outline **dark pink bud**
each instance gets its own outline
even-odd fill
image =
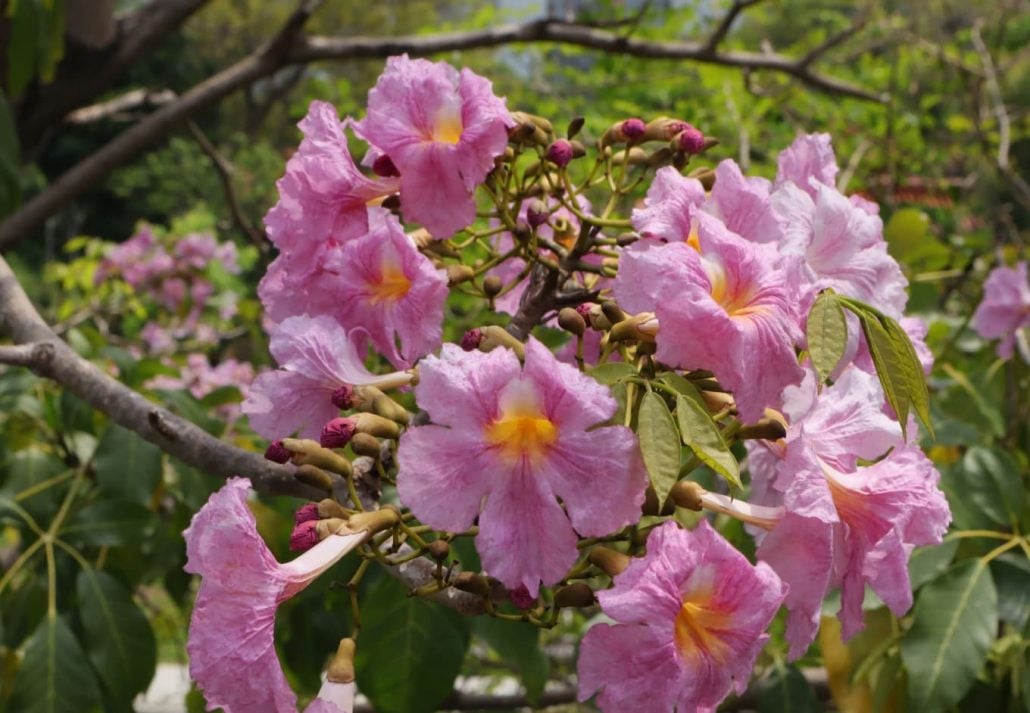
[[[621,132],[629,141],[633,141],[643,136],[646,130],[646,125],[640,118],[630,118],[623,121],[620,127]]]
[[[269,460],[276,463],[285,464],[291,460],[292,454],[289,450],[285,448],[281,440],[275,440],[269,444],[265,452],[264,457]]]
[[[463,336],[460,344],[463,349],[468,352],[478,349],[484,337],[483,331],[477,328],[474,328],[467,330]]]
[[[320,542],[316,528],[319,520],[307,520],[296,525],[291,533],[289,546],[291,551],[304,552]]]
[[[687,124],[685,129],[678,133],[675,139],[676,145],[681,152],[692,155],[700,152],[704,146],[704,136],[702,132],[691,125]]]
[[[575,309],[589,324],[590,321],[590,317],[593,304],[589,303],[582,303],[577,305]]]
[[[532,608],[536,601],[530,594],[528,590],[523,584],[517,588],[509,591],[509,597],[512,603],[520,609],[524,610]]]
[[[295,524],[299,525],[305,522],[321,519],[320,517],[317,503],[307,503],[299,507],[295,512]]]
[[[346,410],[353,407],[353,403],[354,387],[350,385],[344,384],[337,388],[333,393],[331,399],[333,405],[342,410]]]
[[[574,153],[572,145],[567,139],[559,139],[550,144],[546,152],[546,158],[553,163],[560,167],[564,167],[572,160]]]
[[[344,447],[348,444],[355,432],[355,424],[353,419],[349,418],[335,418],[326,424],[323,429],[320,438],[320,444],[326,448],[340,448]]]
[[[373,172],[378,176],[386,178],[400,176],[399,172],[392,160],[386,154],[382,154],[375,159],[372,166]]]
[[[538,199],[534,199],[529,205],[527,211],[527,221],[532,228],[536,228],[546,223],[549,217],[549,212],[545,203]]]

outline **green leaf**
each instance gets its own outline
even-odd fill
[[[638,416],[638,426],[637,433],[645,466],[660,503],[664,503],[671,489],[678,479],[680,466],[680,437],[672,416],[663,398],[654,392],[648,392],[643,395]]]
[[[7,62],[7,87],[13,99],[17,98],[31,81],[36,72],[40,23],[39,11],[35,0],[23,0],[17,4],[11,17],[8,31]]]
[[[89,657],[109,695],[119,703],[130,704],[136,694],[146,689],[154,674],[156,666],[156,643],[154,634],[146,617],[133,601],[132,596],[118,580],[104,572],[89,568],[80,570],[76,583],[79,606],[79,616],[84,632],[84,644]]]
[[[901,208],[894,213],[884,228],[884,236],[890,248],[890,253],[900,261],[909,262],[913,256],[917,255],[928,239],[933,240],[929,235],[930,219],[922,210],[915,208]]]
[[[610,362],[590,368],[586,372],[586,374],[601,383],[607,385],[612,385],[633,376],[637,376],[638,372],[632,365],[624,362]]]
[[[989,518],[991,522],[1003,527],[1010,527],[1018,523],[1024,496],[1024,487],[1019,467],[1007,453],[998,449],[974,445],[965,454],[957,467],[962,482],[961,493],[978,511]]]
[[[44,482],[67,471],[68,467],[59,459],[51,455],[35,449],[26,449],[11,455],[2,469],[6,471],[3,475],[4,483],[0,491],[13,497],[26,489]],[[20,503],[27,511],[44,522],[55,514],[59,504],[60,488],[47,488],[37,492]]]
[[[362,631],[355,662],[358,685],[377,710],[383,713],[429,713],[435,710],[452,691],[469,643],[469,632],[465,620],[453,610],[431,604],[416,597],[409,597],[403,587],[390,577],[384,577],[362,602]]]
[[[26,643],[23,660],[15,678],[12,710],[28,713],[84,713],[95,708],[100,703],[100,694],[95,674],[88,664],[81,646],[64,620],[55,615],[44,618]]]
[[[928,713],[945,710],[959,701],[972,685],[985,662],[997,630],[998,614],[996,591],[987,566],[977,559],[968,559],[960,562],[923,587],[915,606],[913,624],[902,640],[901,651],[908,674],[908,694],[913,709]]]
[[[146,441],[136,434],[113,422],[104,433],[97,448],[93,463],[98,484],[106,492],[121,498],[142,504],[148,503],[161,479],[162,467],[162,452],[157,446]]]
[[[821,382],[825,382],[843,357],[847,344],[848,333],[847,324],[843,310],[833,291],[827,291],[820,294],[813,305],[808,317],[806,329],[809,354]]]
[[[499,656],[505,663],[512,664],[518,669],[530,703],[536,705],[548,679],[550,670],[550,661],[541,649],[539,629],[527,623],[507,621],[482,615],[473,621],[475,634],[486,642]]]
[[[152,513],[142,505],[122,500],[102,500],[85,507],[76,513],[61,530],[64,537],[77,543],[92,546],[117,546],[137,543],[144,539],[153,519]]]
[[[822,708],[804,676],[794,665],[776,666],[761,684],[759,696],[759,712],[764,713],[818,713]]]
[[[681,394],[677,396],[676,411],[681,436],[683,441],[702,462],[722,477],[732,486],[736,488],[742,487],[739,471],[739,464],[726,443],[718,427],[697,393],[694,389],[694,398]]]
[[[909,560],[909,571],[911,588],[914,592],[927,582],[933,579],[946,570],[954,558],[958,548],[959,539],[947,540],[941,544],[918,548],[914,551]]]
[[[1030,560],[1019,550],[1004,554],[991,562],[990,567],[998,598],[999,618],[1010,623],[1018,630],[1023,631],[1030,620]],[[1025,674],[1030,676],[1030,670]]]
[[[913,410],[932,437],[933,431],[929,411],[929,395],[921,365],[909,338],[899,324],[892,318],[859,301],[844,297],[838,297],[840,303],[858,316],[882,387],[888,402],[895,412],[904,434],[906,434],[909,412]]]

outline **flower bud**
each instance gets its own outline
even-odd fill
[[[641,148],[637,146],[633,146],[613,154],[612,159],[613,163],[618,164],[625,163],[631,166],[643,165],[648,163],[648,154]]]
[[[320,519],[335,518],[346,519],[348,515],[344,508],[336,501],[331,498],[325,498],[317,503],[317,511]]]
[[[325,539],[332,535],[339,533],[347,533],[349,530],[346,518],[331,517],[318,520],[315,524],[319,540]]]
[[[629,142],[634,142],[643,137],[646,131],[646,125],[641,119],[633,117],[625,120],[621,122],[620,129],[621,133]]]
[[[266,459],[279,464],[284,464],[291,460],[292,454],[289,450],[284,447],[282,440],[275,440],[269,444],[264,455]]]
[[[382,154],[373,161],[372,169],[375,174],[381,177],[387,178],[400,176],[398,169],[388,155]]]
[[[566,132],[566,137],[570,139],[574,138],[582,129],[585,124],[585,118],[582,116],[577,116],[572,119],[568,125]]]
[[[448,560],[450,553],[450,547],[449,543],[443,540],[436,540],[428,544],[428,550],[431,557],[438,563],[443,563]]]
[[[746,425],[740,428],[736,434],[738,439],[766,440],[775,441],[780,439],[786,437],[787,431],[785,424],[779,420],[763,417],[753,424]]]
[[[659,168],[669,165],[673,162],[675,153],[668,146],[660,148],[649,155],[643,164],[650,168]]]
[[[313,465],[305,464],[299,466],[293,475],[297,480],[327,493],[331,493],[334,486],[334,482],[332,477],[329,473]]]
[[[581,141],[577,140],[571,140],[570,143],[572,147],[573,151],[573,158],[580,158],[586,155],[587,151],[585,145]]]
[[[530,594],[527,588],[523,585],[519,585],[517,588],[507,590],[507,597],[513,605],[522,610],[527,610],[532,608],[536,603],[537,599]]]
[[[305,521],[298,524],[293,528],[290,537],[289,547],[291,551],[303,552],[309,549],[319,542],[317,527],[319,520],[315,519]]]
[[[480,575],[472,572],[463,571],[459,573],[451,579],[451,584],[456,588],[462,591],[468,592],[486,598],[490,596],[490,586],[486,579]]]
[[[283,444],[292,454],[292,461],[298,465],[312,465],[348,477],[352,471],[350,462],[338,454],[323,447],[318,443],[309,439],[283,439]]]
[[[586,329],[586,323],[583,317],[575,308],[565,307],[560,310],[558,316],[558,324],[563,329],[578,337],[582,337]]]
[[[629,341],[633,340],[646,341],[655,341],[655,335],[640,328],[643,323],[653,319],[653,315],[645,313],[624,320],[613,325],[609,333],[610,340],[615,341]]]
[[[546,151],[545,155],[547,159],[559,167],[564,167],[572,160],[574,152],[571,143],[565,139],[559,139],[550,144]]]
[[[397,422],[393,420],[374,413],[363,413],[358,413],[351,417],[356,432],[364,433],[381,438],[397,439],[400,435],[400,429]],[[348,437],[348,441],[353,434],[352,432]]]
[[[295,524],[298,525],[308,521],[320,519],[319,511],[319,507],[317,503],[306,503],[295,510]]]
[[[702,389],[700,392],[706,406],[711,413],[717,413],[728,408],[732,408],[735,404],[732,394],[720,391],[712,391]]]
[[[634,232],[626,232],[619,235],[616,239],[617,245],[620,247],[626,247],[633,244],[639,240],[640,236]]]
[[[609,321],[613,325],[623,321],[626,319],[626,315],[615,302],[609,300],[601,303],[601,309],[603,313]]]
[[[333,405],[342,410],[348,410],[353,408],[354,387],[348,384],[344,384],[337,388],[333,393],[331,399]]]
[[[399,194],[394,193],[388,196],[380,203],[381,207],[388,211],[395,212],[400,210],[401,206],[401,200]]]
[[[465,265],[447,265],[446,270],[448,285],[451,286],[461,284],[470,280],[475,276],[475,272],[472,267]]]
[[[524,243],[528,242],[532,235],[532,231],[529,225],[525,222],[519,221],[516,224],[512,232],[513,237],[517,242]]]
[[[539,199],[534,199],[529,205],[527,209],[527,220],[529,225],[534,229],[547,223],[550,213],[546,204]]]
[[[468,352],[478,349],[484,338],[484,335],[481,329],[473,328],[466,331],[462,338],[460,345],[462,349]]]
[[[705,137],[701,131],[687,123],[684,129],[674,136],[672,140],[672,148],[689,155],[693,155],[699,153],[705,148]]]
[[[355,454],[372,458],[377,461],[381,456],[381,445],[379,440],[375,437],[371,435],[363,433],[355,433],[350,442],[350,445]]]
[[[497,325],[492,325],[482,328],[483,338],[479,346],[481,351],[488,352],[499,347],[504,347],[511,348],[520,359],[524,359],[524,344],[509,333],[503,328]]]
[[[482,282],[482,287],[483,291],[488,297],[493,298],[499,295],[503,289],[504,285],[502,279],[496,275],[487,275]]]
[[[630,565],[631,558],[625,554],[609,548],[601,546],[596,546],[589,551],[588,560],[611,577],[613,577],[623,572]]]
[[[645,500],[642,507],[642,514],[648,516],[669,515],[675,513],[675,506],[671,499],[667,498],[664,504],[659,502],[658,496],[655,490],[652,486],[648,486],[645,492]]]
[[[327,670],[327,680],[336,683],[352,683],[355,679],[354,660],[356,644],[353,638],[345,638],[340,641],[338,649]]]
[[[555,608],[582,608],[592,606],[596,601],[593,590],[586,584],[582,582],[576,582],[560,588],[555,592],[554,601]]]
[[[679,481],[673,487],[670,492],[670,499],[679,507],[695,511],[702,511],[702,497],[706,491],[698,483],[691,481]]]
[[[328,422],[323,428],[320,437],[320,446],[327,448],[344,448],[349,442],[356,430],[356,423],[353,417],[347,418],[335,418]]]
[[[660,117],[648,122],[646,127],[644,141],[669,141],[675,136],[689,126],[686,122],[668,117]]]
[[[365,530],[372,534],[393,527],[400,522],[400,513],[393,505],[387,505],[376,511],[360,512],[351,516],[347,522],[347,528],[353,532]]]
[[[687,177],[694,178],[700,181],[703,187],[706,191],[710,191],[714,185],[715,181],[715,171],[707,167],[701,167],[689,173]]]

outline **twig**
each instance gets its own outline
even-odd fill
[[[708,54],[714,54],[720,43],[724,40],[730,29],[740,12],[750,6],[757,4],[760,0],[734,0],[732,5],[724,16],[703,47],[703,51]]]
[[[260,254],[267,256],[270,251],[270,244],[263,232],[255,228],[254,224],[249,220],[243,210],[233,184],[232,175],[235,170],[232,164],[218,149],[195,122],[189,121],[186,126],[203,152],[210,158],[219,177],[234,221],[258,250]]]
[[[72,112],[65,117],[64,122],[72,124],[88,124],[107,119],[122,118],[123,113],[142,108],[162,106],[175,100],[178,96],[174,91],[167,89],[156,91],[145,89],[135,89],[106,101],[81,108]]]

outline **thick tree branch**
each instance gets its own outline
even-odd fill
[[[123,426],[188,464],[210,474],[222,477],[242,475],[251,479],[257,489],[269,493],[317,499],[322,493],[295,480],[292,467],[275,464],[258,455],[225,444],[190,422],[176,415],[125,386],[76,353],[50,329],[33,306],[6,261],[0,258],[0,333],[11,337],[16,345],[0,347],[0,362],[29,368],[36,374],[53,380]]]
[[[19,133],[25,155],[33,155],[44,140],[46,133],[60,122],[73,109],[86,105],[109,89],[124,72],[210,0],[153,0],[118,18],[114,41],[99,49],[69,46],[68,54],[59,66],[56,78],[51,83],[38,86],[22,100],[17,108]]]
[[[816,72],[794,59],[773,53],[732,52],[710,53],[698,42],[659,42],[626,37],[601,29],[544,20],[471,31],[390,38],[338,38],[293,36],[290,32],[299,32],[301,23],[291,20],[272,42],[184,93],[179,99],[159,109],[77,164],[0,224],[0,252],[11,248],[21,236],[27,235],[86,190],[103,180],[108,174],[166,136],[190,118],[234,92],[286,66],[316,61],[381,58],[406,52],[413,55],[523,43],[559,43],[644,58],[692,60],[705,63],[785,73],[820,91],[879,102],[882,97],[859,87]]]

